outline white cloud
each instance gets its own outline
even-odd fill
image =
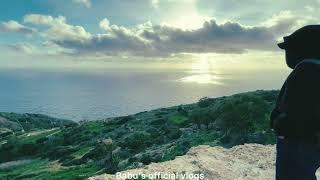
[[[110,28],[110,23],[108,19],[106,18],[104,18],[104,19],[100,21],[99,25],[101,29],[108,31]]]
[[[46,15],[36,14],[29,14],[24,16],[24,22],[26,23],[30,23],[38,25],[46,25],[50,26],[60,24],[60,25],[65,24],[66,18],[62,16],[54,17]]]
[[[159,0],[151,0],[151,4],[153,8],[158,9],[159,7]]]
[[[283,11],[271,17],[258,25],[252,26],[247,26],[234,22],[230,22],[218,23],[213,19],[205,21],[200,28],[188,29],[164,25],[153,25],[150,21],[130,28],[117,25],[111,24],[107,18],[102,19],[99,23],[100,28],[106,31],[100,34],[92,34],[86,31],[84,27],[68,24],[66,18],[62,16],[55,17],[46,15],[36,14],[25,15],[24,20],[25,23],[30,23],[36,26],[42,26],[40,34],[44,37],[47,42],[50,42],[53,49],[61,48],[64,51],[54,51],[64,53],[68,50],[68,54],[73,54],[79,56],[87,55],[90,56],[125,56],[148,57],[167,57],[179,54],[192,53],[215,53],[238,54],[246,52],[249,50],[268,51],[275,51],[277,47],[276,45],[278,38],[300,26],[315,21],[312,17],[306,16],[302,18],[295,15],[290,11]]]
[[[304,7],[307,11],[312,12],[316,11],[315,10],[315,8],[313,6],[307,5]]]
[[[92,0],[73,0],[73,2],[80,4],[82,4],[88,8],[90,8],[92,4],[91,1]]]
[[[34,52],[34,47],[31,45],[27,43],[16,43],[18,44],[10,45],[9,44],[9,48],[13,49],[11,50],[22,52],[28,54],[33,54]]]
[[[204,23],[202,27],[194,30],[187,30],[166,26],[152,25],[151,22],[131,28],[127,28],[115,25],[108,26],[109,28],[108,32],[104,34],[99,34],[93,35],[88,39],[82,43],[68,39],[54,42],[61,46],[68,49],[73,49],[80,55],[84,54],[113,56],[120,55],[143,56],[145,57],[150,56],[167,57],[175,54],[192,53],[242,53],[248,50],[275,51],[276,47],[276,41],[279,36],[280,26],[282,31],[286,31],[297,23],[294,21],[285,22],[285,27],[282,21],[271,21],[265,24],[269,25],[247,27],[237,23],[232,22],[228,22],[221,24],[216,23],[213,19]]]
[[[277,14],[274,15],[270,18],[261,24],[264,26],[271,28],[273,32],[274,32],[280,36],[282,36],[286,35],[299,28],[300,27],[310,24],[317,23],[317,18],[315,18],[311,16],[304,16],[302,17],[297,15],[292,12],[287,10],[288,11],[282,11]]]
[[[55,41],[59,41],[70,40],[74,41],[83,42],[89,39],[91,35],[91,34],[86,31],[82,26],[75,26],[67,24],[66,19],[66,18],[62,16],[54,17],[45,15],[37,14],[29,14],[31,15],[26,15],[24,18],[24,22],[29,23],[31,23],[35,25],[43,25],[48,26],[48,29],[44,32],[42,33],[47,39]]]
[[[15,53],[20,52],[30,55],[49,55],[49,56],[53,55],[70,54],[74,53],[73,50],[63,48],[49,41],[43,43],[39,46],[40,45],[35,45],[28,43],[18,43],[10,45],[8,45],[9,48],[15,52]]]
[[[15,21],[11,20],[6,22],[1,22],[0,25],[0,31],[7,32],[21,33],[26,34],[31,34],[35,32],[36,32],[36,30],[32,28],[27,27]]]

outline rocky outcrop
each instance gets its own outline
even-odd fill
[[[171,161],[159,163],[153,163],[142,168],[129,170],[118,173],[114,175],[110,175],[106,174],[90,178],[88,179],[95,180],[134,179],[134,176],[140,175],[141,180],[143,176],[149,177],[149,179],[162,175],[162,179],[174,179],[178,177],[178,179],[202,179],[215,180],[213,179],[222,180],[238,180],[242,179],[249,180],[271,180],[275,179],[275,146],[269,145],[266,146],[257,144],[244,144],[246,145],[241,145],[228,149],[221,147],[212,147],[204,145],[191,148],[189,152],[186,155],[178,157]],[[318,172],[318,179],[320,176]]]

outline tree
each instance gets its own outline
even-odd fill
[[[199,129],[201,128],[201,125],[205,125],[207,129],[209,129],[209,125],[216,120],[211,116],[210,109],[208,108],[199,108],[201,109],[197,109],[192,112],[190,117],[191,121],[192,122],[196,124]]]

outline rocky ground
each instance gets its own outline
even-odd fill
[[[186,155],[178,157],[171,161],[159,163],[153,163],[147,166],[136,169],[129,170],[121,172],[115,175],[108,175],[106,174],[89,178],[92,180],[100,180],[107,179],[105,180],[122,179],[133,179],[136,177],[128,177],[131,176],[140,175],[140,179],[143,179],[144,175],[150,179],[157,179],[154,177],[159,176],[159,173],[162,174],[162,179],[185,179],[232,180],[270,180],[274,179],[275,173],[275,146],[269,145],[266,146],[257,144],[244,144],[246,145],[241,145],[228,149],[221,147],[212,147],[204,145],[191,148],[189,152]],[[320,178],[320,173],[318,170],[318,178]]]

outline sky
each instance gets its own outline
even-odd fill
[[[268,69],[285,68],[283,52],[277,48],[276,43],[281,41],[282,37],[305,25],[319,23],[319,16],[320,0],[283,0],[279,1],[267,0],[128,0],[3,0],[0,9],[0,68],[76,69],[135,68],[148,70],[157,68],[170,70],[181,69],[191,69],[204,71],[213,69],[220,70],[227,67],[237,69]]]

